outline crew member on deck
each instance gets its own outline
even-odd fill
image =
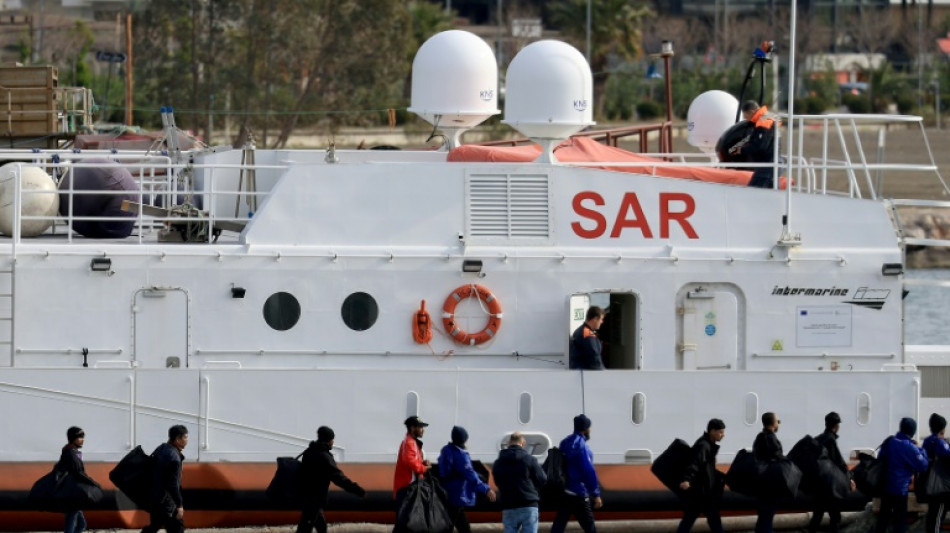
[[[740,152],[748,157],[751,162],[758,163],[774,163],[774,155],[775,120],[769,116],[767,106],[761,106],[753,100],[749,100],[743,103],[741,110],[744,119],[753,123],[755,127],[747,144],[741,147]],[[749,187],[772,188],[774,179],[774,166],[755,168]]]
[[[569,365],[570,369],[599,370],[605,369],[602,357],[602,343],[597,335],[597,331],[603,323],[605,315],[605,310],[597,306],[591,306],[587,312],[585,322],[574,331],[570,342]]]

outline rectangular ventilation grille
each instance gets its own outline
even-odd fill
[[[926,398],[950,398],[950,366],[918,366],[921,376],[921,397]]]
[[[549,185],[547,175],[471,174],[468,178],[468,237],[475,239],[511,239],[548,240],[550,235]]]

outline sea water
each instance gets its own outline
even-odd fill
[[[905,343],[909,345],[950,345],[950,287],[942,287],[912,285],[908,286],[909,292],[904,300],[905,310],[904,321]],[[910,280],[917,279],[950,282],[950,269],[921,269],[906,271],[905,278]]]

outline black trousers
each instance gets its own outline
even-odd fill
[[[706,497],[687,493],[687,495],[681,498],[684,508],[683,517],[677,529],[677,533],[689,533],[697,519],[703,513],[706,517],[711,533],[724,533],[719,507],[721,502],[718,498]]]
[[[777,508],[777,502],[772,499],[761,499],[757,501],[757,520],[754,528],[755,533],[773,533],[773,523]]]
[[[318,533],[327,533],[328,529],[328,525],[322,508],[306,508],[301,511],[301,515],[297,525],[296,533],[311,533],[315,527]]]
[[[450,516],[454,527],[459,533],[471,533],[471,526],[464,511],[464,507],[457,507],[447,504],[446,509]]]
[[[164,510],[150,511],[150,524],[141,530],[141,533],[155,533],[163,528],[168,533],[183,533],[184,529],[183,520],[177,518],[174,511],[170,514]]]
[[[591,503],[589,498],[566,494],[560,502],[556,516],[551,527],[551,533],[563,533],[570,518],[574,516],[585,533],[596,533],[596,528]]]
[[[939,533],[943,522],[946,516],[948,508],[950,505],[950,498],[942,497],[944,498],[935,498],[928,503],[928,511],[926,517],[925,533]]]
[[[841,514],[840,509],[842,501],[833,499],[820,499],[816,498],[812,517],[809,523],[808,530],[809,533],[816,533],[820,526],[824,513],[828,514],[830,521],[829,531],[833,533],[838,533],[840,528]]]
[[[898,495],[884,494],[880,500],[880,510],[877,519],[875,533],[885,533],[889,524],[894,521],[893,533],[906,533],[907,523],[907,495]]]
[[[396,491],[394,506],[395,504],[396,522],[393,529],[391,533],[402,533],[405,529],[400,527],[398,523],[399,519],[399,512],[406,497],[408,490],[408,485]]]

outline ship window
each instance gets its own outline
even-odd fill
[[[531,421],[532,411],[532,395],[528,392],[524,392],[520,395],[519,402],[519,422],[522,424],[527,424]]]
[[[945,398],[950,397],[950,367],[946,366],[918,366],[921,377],[921,398]]]
[[[276,330],[283,331],[290,329],[299,321],[301,310],[298,300],[292,295],[285,292],[278,292],[270,296],[265,302],[263,308],[263,315],[265,320],[269,326]]]
[[[646,406],[646,398],[645,394],[641,392],[636,392],[632,398],[632,422],[637,425],[642,424],[645,418]]]
[[[374,298],[368,294],[363,292],[357,292],[350,295],[344,300],[341,312],[343,320],[348,327],[356,331],[363,331],[368,329],[374,325],[378,317],[378,307]]]

